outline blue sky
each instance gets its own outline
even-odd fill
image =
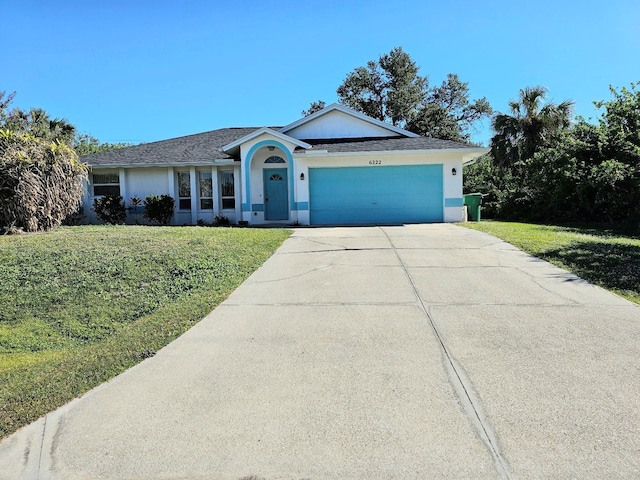
[[[442,83],[448,73],[457,73],[469,86],[472,98],[486,96],[496,111],[507,111],[509,102],[525,86],[541,85],[548,88],[553,101],[575,100],[577,114],[595,118],[598,113],[591,102],[610,98],[609,85],[621,87],[640,80],[640,4],[637,0],[583,1],[409,1],[234,1],[142,0],[68,1],[0,0],[3,22],[0,38],[4,50],[0,67],[0,91],[17,91],[13,106],[44,108],[51,116],[66,118],[80,130],[107,142],[147,142],[231,126],[285,125],[297,119],[311,101],[322,99],[329,103],[337,102],[336,89],[349,72],[399,45],[410,54],[433,85]],[[472,138],[487,145],[490,134],[488,121]]]

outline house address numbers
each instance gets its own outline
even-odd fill
[[[381,165],[382,163],[382,161],[380,160],[369,160],[369,165]]]

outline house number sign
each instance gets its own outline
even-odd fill
[[[369,165],[381,165],[381,160],[371,160],[367,163],[369,163]]]

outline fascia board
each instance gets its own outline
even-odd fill
[[[214,160],[202,162],[194,162],[182,164],[152,163],[140,163],[118,164],[87,164],[90,169],[109,169],[122,168],[126,169],[133,168],[187,168],[193,166],[208,166],[231,165],[237,164],[238,162],[232,163],[235,161],[225,159],[223,164],[220,160]]]
[[[489,151],[489,149],[465,149],[467,148],[453,149],[447,149],[408,150],[363,151],[351,152],[348,151],[342,152],[321,153],[321,150],[314,154],[312,150],[308,153],[304,152],[295,153],[292,157],[300,159],[314,157],[333,157],[356,156],[366,156],[370,155],[383,156],[394,156],[414,154],[439,155],[446,154],[462,154],[463,157],[471,157],[476,158]]]

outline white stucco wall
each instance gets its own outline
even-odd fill
[[[391,131],[342,112],[334,110],[325,114],[314,120],[286,132],[286,134],[294,138],[301,139],[317,139],[346,138],[377,137],[386,137],[396,135]]]
[[[156,195],[169,194],[173,196],[173,193],[169,191],[167,168],[140,168],[136,169],[125,169],[125,179],[127,186],[127,197],[124,202],[128,203],[130,198],[135,196],[143,200],[149,195]]]
[[[240,217],[239,191],[240,184],[239,166],[231,165],[214,166],[156,167],[139,167],[107,169],[103,168],[94,168],[91,173],[89,182],[85,183],[85,194],[83,198],[84,223],[100,223],[91,209],[93,204],[93,187],[91,183],[91,174],[96,173],[114,173],[119,175],[120,183],[120,191],[126,206],[130,206],[131,197],[137,197],[144,201],[147,196],[168,194],[176,200],[176,209],[171,224],[176,225],[195,225],[199,219],[207,223],[213,223],[216,216],[225,216],[234,224]],[[223,210],[219,185],[218,169],[234,172],[234,180],[236,187],[236,208]],[[191,183],[192,210],[179,210],[177,184],[175,176],[177,171],[184,171],[194,176]],[[214,209],[201,209],[198,187],[198,171],[207,171],[212,173]],[[126,223],[131,224],[139,223],[144,224],[148,223],[142,215],[144,207],[140,206],[137,210],[128,209]]]

